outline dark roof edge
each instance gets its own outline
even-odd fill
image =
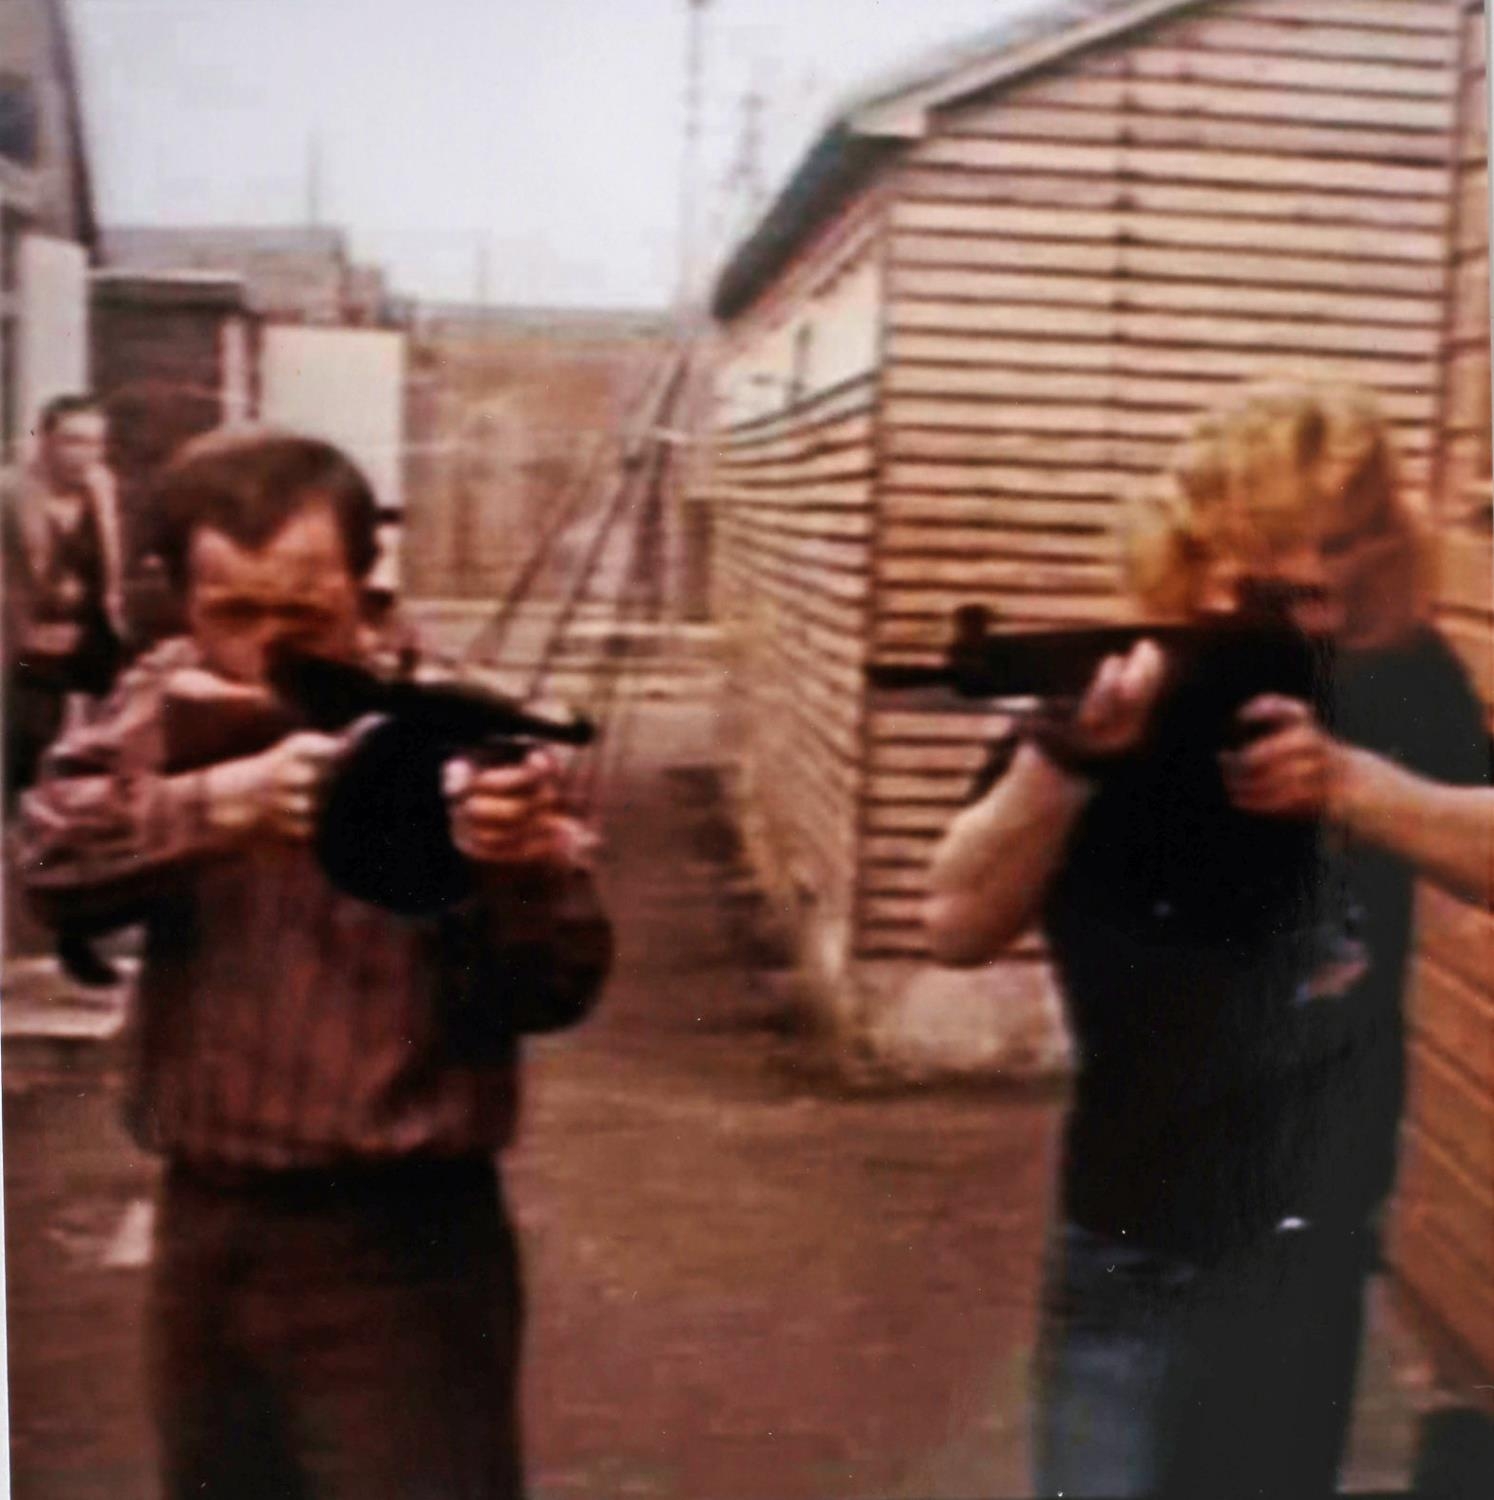
[[[79,240],[88,249],[90,262],[97,263],[100,251],[100,236],[80,91],[80,84],[70,27],[63,0],[49,0],[47,8],[51,29],[51,48],[54,68],[61,81],[69,133],[73,139],[69,175]]]
[[[97,303],[108,304],[164,305],[221,308],[257,317],[249,303],[245,282],[242,277],[209,273],[151,272],[125,271],[107,268],[93,271],[90,279],[91,293]]]
[[[881,84],[844,105],[816,142],[756,228],[731,257],[717,281],[709,311],[720,321],[731,319],[751,304],[823,219],[860,187],[872,168],[926,132],[929,113],[994,87],[1005,87],[1087,49],[1163,19],[1208,4],[1213,0],[1036,0],[1031,7],[984,35],[984,47],[955,49],[915,68],[897,82]]]
[[[718,279],[710,305],[711,316],[723,322],[744,310],[793,256],[810,226],[820,222],[861,188],[874,170],[901,142],[855,134],[839,121],[820,137],[749,238],[739,247]]]

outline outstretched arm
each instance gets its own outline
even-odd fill
[[[1242,709],[1242,720],[1266,727],[1270,732],[1244,750],[1222,756],[1227,790],[1242,811],[1280,817],[1326,817],[1358,839],[1401,857],[1421,875],[1467,901],[1487,907],[1494,903],[1494,790],[1481,786],[1448,785],[1414,773],[1374,753],[1333,739],[1317,722],[1309,706],[1296,700],[1266,695]]]
[[[926,935],[936,961],[952,966],[974,966],[994,959],[1032,923],[1061,861],[1071,832],[1094,790],[1093,783],[1030,742],[1021,745],[1006,774],[980,800],[957,816],[933,857],[924,915]],[[1125,657],[1111,657],[1102,664],[1063,737],[1070,751],[1096,760],[1128,751],[1142,736],[1163,683],[1164,658],[1154,643],[1142,641]]]
[[[935,960],[948,966],[974,966],[993,960],[1031,924],[1060,861],[1070,833],[1093,790],[1088,783],[1059,769],[1031,744],[1020,746],[1009,770],[984,798],[959,813],[938,847],[929,871],[929,893],[924,909],[925,933]]]
[[[102,928],[137,920],[155,900],[178,886],[183,874],[203,858],[230,851],[242,841],[261,832],[302,839],[309,833],[317,786],[339,744],[321,735],[296,734],[260,754],[185,773],[167,775],[162,710],[170,672],[147,660],[124,677],[98,720],[61,739],[48,753],[38,785],[22,798],[18,823],[22,880],[44,919]]]
[[[1356,837],[1377,845],[1406,860],[1418,873],[1462,899],[1486,908],[1494,907],[1494,788],[1450,786],[1425,779],[1366,751],[1347,748],[1340,757],[1330,809],[1331,816]]]

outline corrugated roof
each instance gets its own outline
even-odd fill
[[[931,50],[906,67],[868,82],[844,99],[758,225],[739,246],[717,281],[710,309],[718,319],[728,319],[747,307],[784,265],[809,231],[861,188],[877,165],[926,131],[928,113],[1063,60],[1085,46],[1210,0],[1034,0],[1033,4],[981,32]]]

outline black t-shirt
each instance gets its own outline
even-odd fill
[[[1239,814],[1225,800],[1214,747],[1203,745],[1181,697],[1165,702],[1143,752],[1116,764],[1088,806],[1045,901],[1043,919],[1081,1065],[1066,1137],[1063,1195],[1065,1215],[1095,1231],[1203,1257],[1219,1254],[1293,1216],[1318,1222],[1361,1220],[1383,1199],[1391,1186],[1404,1071],[1402,1000],[1412,927],[1412,874],[1403,863],[1368,847],[1348,847],[1326,826]],[[1439,636],[1428,629],[1396,649],[1341,657],[1320,711],[1338,736],[1435,780],[1469,786],[1490,780],[1491,748],[1482,710],[1459,663]],[[996,747],[985,781],[1010,758],[1010,746]]]

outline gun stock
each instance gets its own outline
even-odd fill
[[[229,760],[250,756],[269,748],[297,728],[305,727],[294,711],[267,693],[231,684],[204,671],[189,669],[176,673],[167,683],[163,705],[163,726],[166,749],[166,771],[173,774],[200,769]]]

